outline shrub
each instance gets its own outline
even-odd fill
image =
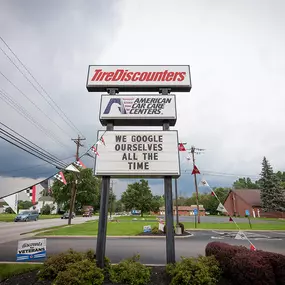
[[[134,257],[122,261],[118,264],[111,266],[110,273],[110,280],[114,283],[118,283],[132,285],[143,285],[147,284],[150,280],[151,273],[151,269],[140,263],[139,260],[140,256],[139,255],[135,255]]]
[[[51,208],[49,204],[47,204],[43,206],[41,210],[41,214],[46,215],[50,215],[51,213]]]
[[[273,269],[270,263],[259,254],[250,251],[246,252],[242,251],[235,254],[228,265],[230,269],[231,273],[231,279],[233,284],[240,285],[240,284],[247,285],[276,285]]]
[[[219,242],[212,242],[208,244],[207,245],[205,250],[206,256],[209,256],[214,255],[215,257],[218,261],[225,277],[230,278],[231,276],[231,272],[229,264],[231,260],[237,253],[242,252],[250,252],[246,247],[240,246],[233,246],[225,243]]]
[[[160,232],[159,228],[156,226],[154,226],[151,231],[152,234],[159,234]]]
[[[93,263],[95,267],[95,258],[94,253],[92,250],[88,250],[86,253],[82,253],[74,251],[73,249],[69,249],[68,251],[55,255],[50,256],[44,263],[44,267],[40,270],[39,274],[39,278],[42,279],[52,280],[56,278],[59,272],[63,272],[67,269],[68,265],[87,259]]]
[[[179,225],[181,229],[181,230],[182,235],[185,231],[185,228],[183,223],[178,223],[178,225]]]
[[[5,213],[9,214],[13,214],[14,212],[11,207],[8,207],[5,209]]]
[[[271,265],[273,269],[273,271],[275,275],[275,280],[277,285],[281,285],[285,283],[285,269],[284,271],[285,265],[285,256],[277,253],[267,252],[259,250],[255,253],[259,255]]]
[[[198,258],[184,258],[179,262],[175,264],[167,265],[167,272],[172,278],[170,285],[186,285],[190,284],[201,285],[212,285],[217,284],[220,278],[221,274],[221,270],[217,261],[214,256],[205,257],[200,255]]]
[[[59,272],[53,284],[56,285],[99,285],[103,284],[104,280],[104,277],[103,270],[95,266],[94,262],[91,261],[87,259],[71,264],[68,265],[66,271]]]

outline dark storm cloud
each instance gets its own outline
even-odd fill
[[[99,126],[98,114],[100,95],[88,93],[85,86],[88,65],[96,63],[115,37],[117,29],[120,25],[120,16],[117,11],[121,1],[108,0],[100,1],[38,1],[32,0],[22,1],[18,0],[12,1],[5,0],[1,2],[0,16],[1,36],[24,63],[52,98],[68,117],[86,137],[85,148],[79,149],[82,155],[96,140]],[[41,147],[60,158],[72,157],[66,161],[70,163],[74,160],[75,150],[75,145],[71,138],[77,137],[78,132],[67,125],[57,113],[40,95],[0,51],[0,70],[22,90],[35,104],[30,102],[0,75],[0,85],[10,96],[27,110],[34,119],[38,123],[56,136],[59,141],[54,141],[19,114],[4,102],[0,100],[0,121],[6,124]],[[57,170],[54,166],[47,164],[43,161],[20,150],[0,139],[0,174],[2,178],[0,184],[0,190],[11,193],[19,190],[31,184],[33,180],[53,175]],[[93,167],[94,162],[92,158],[83,157],[83,161],[87,167]],[[0,40],[0,45],[10,57],[12,55],[4,44]],[[59,127],[53,124],[52,119]],[[43,114],[49,115],[50,119]]]

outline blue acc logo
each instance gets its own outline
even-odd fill
[[[105,109],[103,113],[104,114],[109,114],[111,111],[111,109],[115,108],[115,110],[117,110],[122,114],[126,114],[126,111],[124,105],[123,100],[119,98],[111,98],[108,103],[108,104]],[[112,106],[115,105],[117,106]]]

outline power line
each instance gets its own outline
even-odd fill
[[[19,68],[0,46],[0,48],[2,51],[10,61],[19,71],[25,78],[34,88],[44,99],[57,113],[69,126],[77,132],[84,136],[81,132],[75,125],[67,116],[63,111],[57,104],[45,89],[38,81],[25,65],[19,58],[6,42],[0,35],[1,42],[2,41],[5,45],[18,61],[27,72],[37,84],[41,89],[48,97],[54,105],[55,106],[53,106],[31,81]],[[56,108],[53,107],[56,106]]]
[[[15,172],[21,172],[27,170],[36,168],[45,166],[49,164],[51,164],[46,162],[46,163],[39,164],[28,167],[22,168],[13,169],[9,170],[3,171],[0,172],[0,176],[4,174],[7,174],[5,175]],[[59,159],[63,161],[71,158],[74,156],[72,156],[65,158],[61,159]],[[13,175],[12,177],[14,177]]]
[[[7,92],[2,89],[1,91],[0,89],[0,99],[1,99],[7,104],[11,107],[19,114],[24,117],[24,118],[30,122],[47,136],[53,140],[55,142],[59,143],[62,147],[66,148],[67,146],[61,142],[59,140],[53,133],[45,128],[40,124],[37,122],[35,118],[33,118],[31,114],[23,107],[18,103],[11,98]]]
[[[69,137],[69,134],[60,126],[47,114],[32,100],[19,88],[6,76],[0,71],[0,74],[16,89],[32,104],[44,115],[49,119],[49,121],[56,125],[59,129]]]
[[[61,167],[64,166],[65,168],[65,164],[59,160],[54,158],[35,148],[31,146],[27,143],[18,138],[1,128],[0,129],[0,133],[1,133],[7,137],[13,141],[11,141],[7,139],[2,136],[1,137],[1,138],[15,146],[39,158],[56,166],[60,165]],[[19,144],[23,146],[22,148],[21,146],[17,145]],[[13,143],[14,140],[14,142],[18,143],[18,144]]]
[[[41,147],[34,143],[30,140],[26,138],[14,130],[9,127],[5,124],[1,122],[0,123],[0,124],[9,130],[13,132],[17,135],[22,138],[35,147],[41,150],[41,152],[45,155],[47,154],[49,157],[57,161],[61,162],[61,160],[59,160],[56,156],[45,150]],[[0,130],[3,130],[1,127]]]

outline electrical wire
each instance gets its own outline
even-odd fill
[[[50,164],[46,162],[44,163],[35,165],[28,167],[23,168],[19,168],[15,169],[7,170],[0,172],[0,176],[4,174],[7,174],[5,175],[15,172],[20,172],[31,169],[42,167],[47,165]],[[59,160],[63,160],[61,161],[67,160],[75,156],[69,156],[71,157],[67,157]]]
[[[7,92],[2,89],[0,91],[0,99],[1,99],[7,104],[11,107],[17,112],[41,131],[47,136],[55,142],[59,144],[64,148],[69,147],[63,143],[50,131],[45,128],[35,120],[37,119],[33,118],[31,114],[22,106],[11,98],[11,97]]]
[[[56,167],[57,166],[65,167],[65,164],[56,158],[51,157],[53,156],[48,155],[41,151],[31,146],[22,140],[16,137],[5,130],[1,128],[0,129],[0,133],[1,133],[13,141],[21,145],[26,148],[26,149],[20,148],[41,159],[51,163],[51,164],[56,163]],[[11,143],[12,142],[8,140],[1,136],[4,140]],[[19,147],[19,145],[12,143],[14,145],[18,147]],[[34,152],[36,153],[33,153],[29,152],[32,151]],[[29,151],[27,150],[28,149],[31,150]]]
[[[79,132],[83,137],[83,135],[80,131],[72,122],[66,115],[62,110],[56,103],[43,87],[36,79],[18,57],[12,50],[4,40],[1,36],[0,38],[1,40],[11,52],[20,63],[22,66],[28,73],[43,91],[53,103],[60,111],[57,110],[46,98],[41,92],[34,84],[24,73],[13,61],[5,51],[0,47],[0,49],[9,60],[17,69],[24,77],[33,87],[44,100],[49,104],[52,109],[56,111],[59,116],[64,120],[67,125],[73,129],[78,133]]]
[[[5,75],[0,70],[0,75],[4,78],[16,89],[33,105],[46,117],[50,120],[49,121],[56,125],[60,130],[70,138],[69,134],[57,123],[47,114],[32,100],[18,87]]]
[[[26,138],[14,130],[9,127],[5,124],[1,122],[0,121],[0,125],[2,125],[3,126],[17,135],[22,138],[35,147],[39,149],[45,153],[52,158],[60,162],[62,161],[56,157],[56,156],[45,150],[41,147],[34,143],[30,140]],[[1,127],[0,130],[3,130]]]

